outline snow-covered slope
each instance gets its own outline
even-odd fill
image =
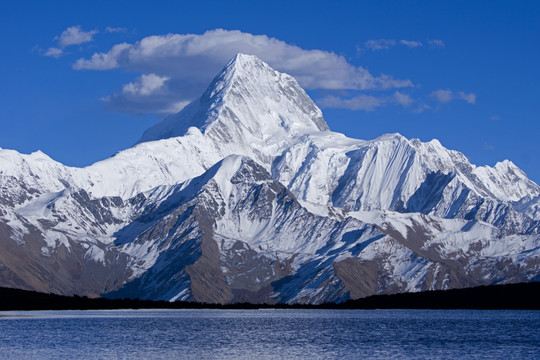
[[[145,132],[139,142],[155,140],[185,135],[190,126],[194,126],[204,133],[215,139],[221,144],[228,143],[239,144],[249,148],[255,145],[262,145],[265,151],[271,151],[277,145],[281,145],[289,139],[309,133],[329,130],[320,110],[310,99],[294,78],[286,74],[277,72],[259,59],[251,55],[237,54],[216,77],[202,96],[194,101],[178,114],[170,116]]]
[[[502,282],[529,281],[540,277],[540,188],[509,160],[493,166],[474,167],[462,153],[444,148],[436,139],[426,143],[391,133],[369,141],[353,139],[329,130],[318,108],[291,76],[277,72],[254,56],[239,54],[224,68],[200,98],[145,132],[137,145],[85,168],[67,167],[38,152],[27,155],[0,148],[0,285],[70,294],[126,296],[169,300],[283,302],[308,302],[337,301],[378,293],[461,287]]]
[[[416,139],[409,140],[398,134],[388,134],[370,141],[353,140],[336,133],[325,133],[312,135],[289,148],[272,163],[272,175],[288,187],[300,200],[319,206],[334,206],[348,211],[393,210],[404,212],[420,212],[446,218],[462,218],[483,220],[514,232],[539,233],[538,214],[530,210],[520,209],[516,201],[523,198],[538,196],[540,188],[513,165],[509,165],[507,172],[499,170],[505,165],[497,164],[496,168],[474,166],[459,152],[446,149],[435,139],[425,144]],[[529,207],[538,206],[533,200]]]

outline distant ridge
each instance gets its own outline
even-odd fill
[[[318,305],[286,304],[277,304],[273,305],[265,304],[240,303],[228,304],[213,304],[190,302],[174,302],[131,299],[122,299],[90,298],[76,296],[72,297],[8,288],[0,288],[0,311],[61,310],[158,309],[248,309],[271,308],[312,309],[456,309],[501,310],[505,309],[522,310],[540,310],[540,282],[486,286],[463,289],[429,291],[414,293],[405,293],[390,295],[377,295],[355,300],[350,300],[340,304],[326,303]]]

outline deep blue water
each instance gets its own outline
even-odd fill
[[[0,312],[0,359],[79,359],[176,359],[293,359],[297,358],[320,359],[351,359],[370,358],[393,359],[540,359],[540,311],[394,310],[123,310],[117,311],[68,311]]]

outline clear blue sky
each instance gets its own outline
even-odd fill
[[[132,145],[145,129],[198,94],[204,86],[234,52],[254,53],[278,69],[295,75],[319,105],[332,129],[356,138],[370,139],[389,132],[399,132],[408,137],[426,141],[437,137],[445,147],[463,152],[474,164],[483,165],[509,159],[523,169],[534,182],[540,183],[538,143],[540,139],[540,1],[318,1],[260,2],[221,1],[191,2],[169,1],[89,1],[82,4],[71,1],[21,1],[1,1],[0,8],[1,47],[0,68],[2,82],[0,147],[14,149],[26,153],[39,149],[66,165],[85,166]]]

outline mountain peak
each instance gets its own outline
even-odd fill
[[[209,88],[212,88],[214,83],[221,79],[226,79],[230,81],[232,76],[249,76],[252,80],[256,82],[261,80],[272,74],[276,75],[280,74],[266,63],[254,55],[238,53],[227,63],[221,71],[214,79]]]
[[[229,64],[233,64],[235,67],[240,68],[244,68],[247,66],[253,65],[260,66],[269,66],[261,60],[256,56],[242,53],[238,53],[230,60]]]
[[[238,53],[215,78],[200,98],[195,100],[178,113],[167,117],[162,122],[147,130],[138,142],[143,142],[184,135],[191,126],[199,128],[203,134],[212,137],[221,142],[252,146],[261,143],[268,145],[279,143],[289,143],[291,138],[310,133],[329,130],[320,110],[313,102],[292,76],[277,71],[255,56]]]

